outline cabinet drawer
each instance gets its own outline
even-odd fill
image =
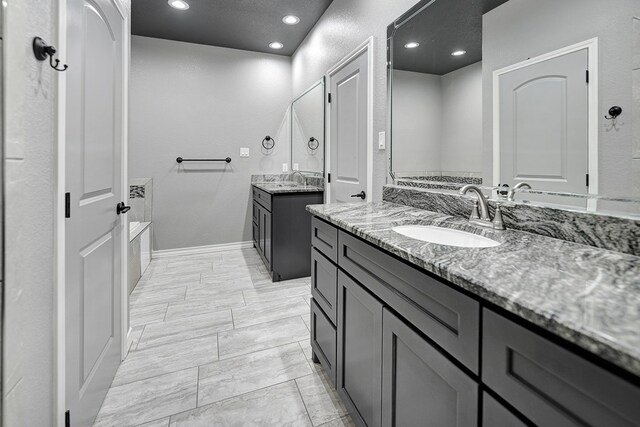
[[[391,312],[384,308],[383,313],[382,403],[382,426],[438,426],[477,427],[478,419],[478,384],[445,356],[409,326]]]
[[[315,355],[319,360],[335,387],[336,381],[336,329],[316,303],[313,298],[311,301],[311,346]]]
[[[492,397],[484,391],[483,395],[482,427],[526,427],[527,425]]]
[[[334,325],[336,324],[337,306],[337,267],[316,249],[311,248],[311,285],[312,283],[311,292],[316,302],[323,310]]]
[[[269,211],[271,211],[271,203],[272,195],[264,191],[254,187],[253,190],[254,201],[256,201]]]
[[[483,309],[483,381],[536,425],[571,426],[585,425],[602,426],[640,426],[640,388],[636,387],[593,363],[523,327],[487,309]]]
[[[350,274],[377,296],[431,339],[475,373],[479,372],[479,332],[480,306],[478,302],[460,293],[437,279],[418,270],[398,260],[376,248],[340,230],[339,237],[339,266]]]
[[[312,245],[319,251],[332,261],[337,263],[338,235],[338,230],[331,225],[313,216],[312,221]]]

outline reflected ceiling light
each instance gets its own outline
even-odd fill
[[[410,42],[406,44],[405,43],[404,47],[410,49],[416,48],[420,45],[419,44],[418,42]]]
[[[465,50],[457,50],[451,53],[452,56],[461,56],[467,53],[466,52]]]
[[[299,23],[300,21],[299,17],[292,15],[287,15],[282,18],[282,20],[285,24],[290,25],[294,25]]]
[[[269,44],[269,47],[273,49],[281,49],[283,48],[283,44],[279,42],[273,42]]]
[[[179,10],[185,10],[189,9],[189,5],[186,1],[182,0],[168,0],[168,4],[172,7]]]

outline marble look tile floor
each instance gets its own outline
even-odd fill
[[[312,362],[309,338],[309,312],[310,278],[273,283],[255,249],[245,249],[205,255],[185,256],[153,260],[131,295],[129,352],[119,369],[93,426],[204,426],[352,426],[353,423],[320,366]]]

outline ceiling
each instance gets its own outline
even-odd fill
[[[508,0],[437,0],[399,27],[393,35],[393,69],[418,72],[439,75],[443,75],[482,60],[482,15],[506,2]],[[403,46],[410,42],[417,42],[421,44],[415,49],[408,49]],[[466,55],[452,57],[451,53],[457,50],[466,50]]]
[[[188,10],[183,11],[172,8],[166,0],[132,0],[132,33],[136,35],[209,45],[291,56],[333,0],[185,0],[190,6]],[[287,25],[282,22],[282,18],[287,15],[294,15],[300,18],[298,25]],[[268,45],[274,41],[282,42],[284,46],[281,50],[270,49]]]

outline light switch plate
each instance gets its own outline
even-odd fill
[[[288,167],[288,163],[282,163],[282,171],[283,173],[287,173],[289,171]]]
[[[240,148],[240,157],[249,157],[250,155],[250,149],[248,148]]]
[[[386,147],[386,137],[385,132],[379,132],[378,139],[378,146],[379,150],[384,150]]]
[[[298,171],[299,169],[299,164],[297,163],[293,163],[292,170],[294,171]]]

